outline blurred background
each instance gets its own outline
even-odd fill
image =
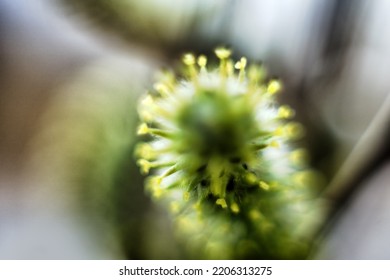
[[[175,1],[171,0],[94,0],[0,0],[0,259],[175,259],[188,257],[176,241],[166,213],[151,203],[143,188],[143,181],[133,160],[133,148],[135,140],[137,98],[150,87],[159,69],[176,66],[183,52],[189,51],[211,55],[216,45],[232,48],[235,59],[245,55],[252,62],[264,62],[271,76],[282,78],[285,87],[279,101],[291,105],[297,112],[297,117],[307,128],[305,140],[300,143],[310,151],[312,165],[324,174],[326,184],[320,195],[329,207],[329,214],[318,235],[319,245],[311,257],[322,259],[390,259],[390,185],[389,143],[390,113],[390,36],[386,35],[390,27],[390,2],[386,0],[365,1],[339,0],[236,1],[204,0]]]

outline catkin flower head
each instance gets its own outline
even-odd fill
[[[147,180],[146,186],[155,198],[164,202],[175,215],[178,231],[196,238],[203,246],[203,253],[198,255],[213,258],[230,258],[254,256],[283,257],[282,251],[291,251],[287,244],[292,239],[288,228],[294,221],[297,212],[304,212],[304,200],[309,196],[307,185],[313,182],[313,173],[305,168],[305,150],[292,150],[288,144],[302,135],[303,127],[290,119],[294,116],[294,110],[285,105],[280,106],[274,97],[283,89],[280,80],[266,80],[266,71],[262,66],[248,65],[245,57],[236,62],[230,59],[231,51],[220,47],[215,52],[219,60],[219,67],[208,67],[206,56],[184,55],[182,60],[185,65],[182,76],[178,77],[171,73],[165,73],[154,86],[154,90],[144,96],[139,105],[140,124],[138,134],[151,136],[144,142],[139,144],[136,149],[138,164],[144,174],[153,173]],[[269,248],[266,242],[273,241],[275,237],[286,249]],[[196,248],[196,243],[193,238],[191,242]]]

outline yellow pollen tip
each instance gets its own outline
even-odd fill
[[[295,183],[302,186],[307,184],[311,182],[313,179],[313,174],[309,171],[303,171],[299,172],[298,171],[295,175],[294,173],[293,179]]]
[[[220,198],[216,200],[216,204],[221,206],[221,207],[225,209],[226,207],[227,209],[227,204],[225,200],[226,199]]]
[[[150,111],[149,111],[145,109],[139,109],[138,111],[141,118],[141,120],[148,122],[153,120],[153,116]]]
[[[142,99],[140,103],[142,104],[140,105],[146,106],[150,106],[154,104],[153,98],[149,95],[146,96],[146,97]]]
[[[160,186],[161,181],[159,176],[153,176],[148,182],[151,189],[155,188]]]
[[[137,131],[137,134],[140,135],[144,135],[149,133],[149,129],[146,123],[142,123],[139,127]]]
[[[237,69],[242,70],[240,69],[245,69],[245,68],[247,64],[247,59],[244,57],[243,57],[239,60],[241,61],[236,62],[235,67]]]
[[[182,60],[184,64],[188,65],[191,66],[189,65],[194,65],[196,63],[195,58],[195,56],[194,55],[189,53],[190,54],[186,54],[184,55]]]
[[[290,161],[294,164],[298,165],[303,164],[308,161],[308,153],[303,149],[298,149],[296,150],[291,152],[289,156]]]
[[[163,195],[163,191],[160,187],[156,186],[155,186],[152,191],[153,191],[153,197],[158,198],[159,198]]]
[[[230,208],[232,212],[236,214],[240,212],[240,209],[237,203],[234,202],[231,206]]]
[[[277,80],[272,80],[268,85],[267,90],[270,94],[274,94],[280,91],[282,87],[281,82]]]
[[[278,111],[278,117],[283,119],[287,119],[293,117],[295,113],[294,110],[289,107],[289,106],[284,105],[280,107]]]
[[[275,136],[283,136],[285,132],[284,131],[284,127],[278,127],[278,128],[273,131],[275,132],[273,132]]]
[[[151,163],[148,161],[144,159],[140,159],[139,161],[138,159],[138,164],[141,168],[141,172],[144,174],[148,174],[150,170],[151,166]]]
[[[224,48],[217,48],[215,51],[216,56],[220,59],[223,60],[229,58],[232,52],[231,51],[231,50]]]
[[[156,185],[160,186],[161,182],[162,182],[163,178],[162,176],[159,176],[155,178]]]
[[[165,84],[161,83],[158,83],[154,84],[154,89],[159,93],[162,95],[167,95],[169,93],[169,89]]]
[[[146,144],[141,144],[136,147],[136,154],[140,157],[146,159],[150,159],[154,157],[155,155],[153,148],[150,145]]]
[[[294,122],[290,122],[292,123],[288,123],[285,127],[285,131],[287,136],[294,139],[301,137],[304,133],[304,129],[302,125],[298,123]]]
[[[252,184],[256,184],[257,180],[257,179],[256,175],[252,173],[249,173],[245,175],[245,179],[247,183]]]
[[[269,190],[270,186],[265,182],[264,181],[260,181],[259,183],[259,187],[264,190]]]
[[[226,63],[226,73],[229,77],[230,76],[234,73],[234,66],[232,61],[230,60],[229,59]]]
[[[204,67],[206,66],[207,62],[207,57],[203,55],[200,55],[198,58],[197,62],[199,66],[203,68]]]

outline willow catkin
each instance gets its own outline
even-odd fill
[[[292,149],[291,142],[302,136],[304,130],[301,124],[291,120],[294,116],[294,110],[287,105],[279,105],[275,97],[283,89],[280,80],[266,80],[266,71],[262,66],[248,65],[245,57],[236,62],[230,59],[231,50],[219,47],[215,52],[219,60],[219,67],[209,67],[205,56],[184,55],[182,60],[185,66],[182,75],[178,77],[171,73],[165,73],[154,86],[154,90],[146,94],[140,101],[138,110],[141,121],[137,134],[148,135],[135,149],[141,171],[145,174],[152,173],[147,177],[145,186],[157,203],[163,204],[172,215],[177,236],[184,244],[189,256],[197,258],[225,259],[248,258],[306,258],[310,245],[313,220],[320,219],[320,210],[312,196],[317,183],[316,173],[307,167],[305,149]]]

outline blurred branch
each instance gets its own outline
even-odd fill
[[[323,196],[328,198],[333,201],[337,201],[347,196],[354,189],[361,178],[378,159],[382,150],[386,143],[387,138],[385,136],[389,133],[390,115],[390,93],[370,124],[341,167],[339,171],[324,192]]]

